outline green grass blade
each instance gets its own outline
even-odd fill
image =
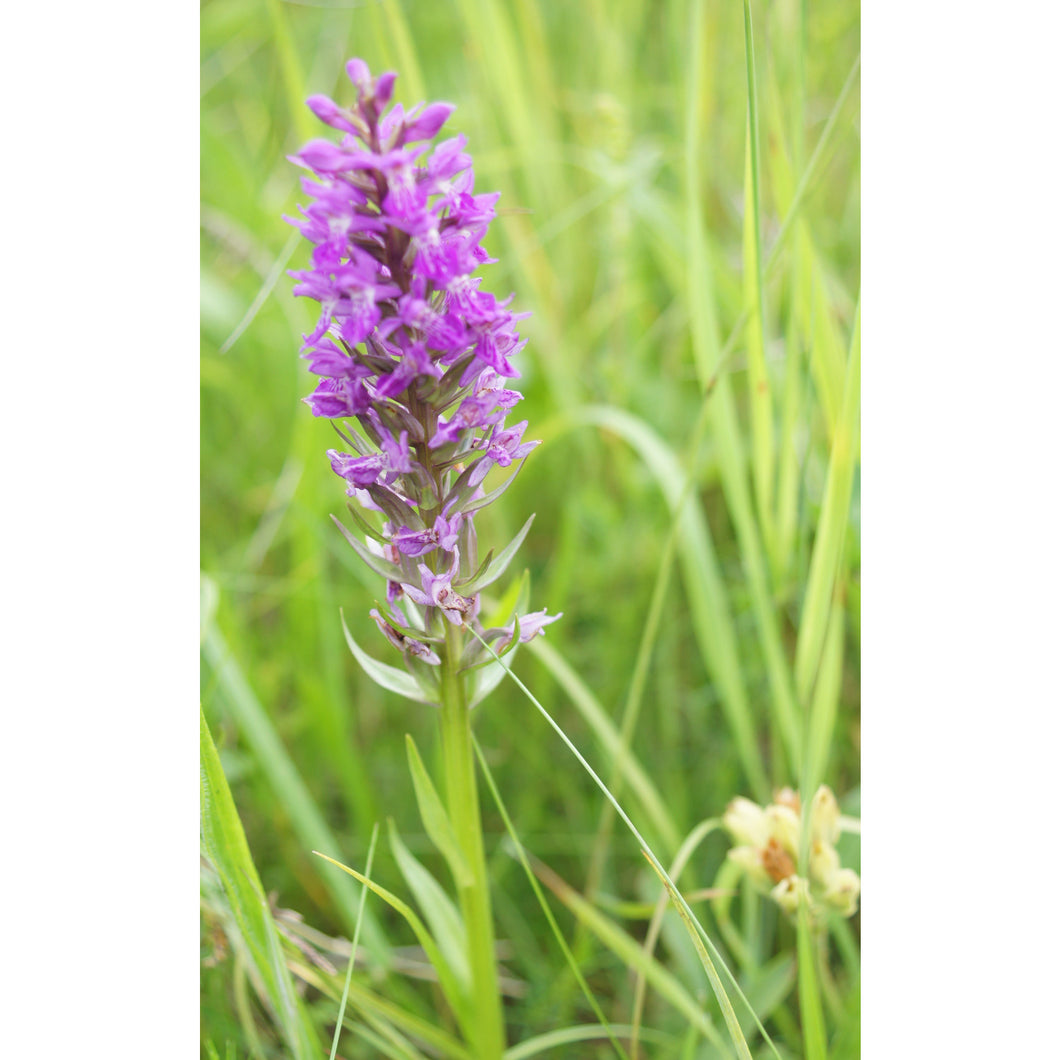
[[[605,1025],[583,1024],[581,1025],[549,1031],[523,1041],[507,1050],[504,1055],[504,1060],[523,1060],[576,1042],[598,1040],[617,1034],[625,1035],[631,1033],[631,1028],[623,1025]],[[650,1036],[661,1042],[665,1040],[663,1036],[654,1034]]]
[[[332,833],[298,773],[263,707],[254,694],[216,626],[209,623],[203,635],[202,652],[218,680],[227,704],[243,735],[290,820],[293,830],[305,848],[340,850],[340,845]],[[330,878],[324,879],[338,912],[351,931],[355,930],[358,901],[357,889],[341,878]],[[387,944],[378,923],[369,910],[364,921],[365,945],[377,962],[383,962]]]
[[[400,83],[403,87],[402,96],[411,104],[427,100],[427,91],[413,38],[399,0],[380,0],[365,7],[364,13],[372,19],[376,38],[376,45],[387,67],[400,71]],[[350,54],[362,54],[355,45]]]
[[[202,840],[204,850],[220,879],[257,981],[262,987],[270,1012],[295,1060],[316,1060],[320,1052],[320,1043],[288,972],[278,932],[274,922],[230,791],[204,716],[200,709],[200,796]]]
[[[717,299],[703,214],[702,200],[704,183],[701,161],[703,156],[702,133],[704,126],[703,87],[706,65],[703,60],[705,2],[691,0],[690,9],[688,79],[685,107],[685,126],[684,131],[685,165],[686,252],[688,263],[686,275],[686,296],[693,335],[693,354],[701,387],[707,390],[711,375],[718,363],[719,333],[717,318]]]
[[[365,885],[362,889],[358,909],[357,919],[351,944],[351,951],[341,1000],[336,1021],[336,1025],[329,1060],[335,1060],[350,989],[355,963],[360,930],[363,919],[368,889]],[[375,825],[372,832],[365,867],[365,876],[370,879],[379,825]]]
[[[679,879],[688,861],[700,844],[719,824],[718,820],[711,818],[700,823],[686,838],[675,856],[670,869],[670,876],[675,880]],[[639,1031],[641,1023],[646,992],[646,982],[643,975],[638,971],[635,978],[631,1046],[633,1060],[638,1056]],[[663,916],[668,903],[668,892],[663,892],[655,906],[643,946],[644,952],[650,957],[653,953],[661,929]]]
[[[747,83],[747,107],[745,165],[744,256],[744,302],[748,318],[748,375],[752,446],[752,474],[759,518],[767,553],[775,555],[775,540],[773,506],[775,466],[773,400],[765,358],[766,330],[762,257],[762,222],[760,144],[756,69],[750,1],[744,0],[745,59]]]
[[[263,305],[277,284],[299,243],[301,236],[296,229],[291,234],[272,265],[261,286],[244,315],[222,344],[218,352],[223,355],[229,350],[254,320]]]
[[[841,413],[833,441],[820,523],[814,544],[796,648],[795,665],[796,686],[801,700],[807,702],[815,680],[831,609],[848,522],[857,452],[857,438],[860,409],[860,300],[855,315]]]
[[[304,78],[298,57],[298,47],[293,35],[287,15],[280,0],[266,0],[273,34],[279,56],[283,83],[294,126],[301,140],[309,140],[316,134],[318,126],[304,102],[306,95]]]

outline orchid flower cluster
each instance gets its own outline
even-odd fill
[[[539,442],[522,440],[528,422],[505,422],[523,395],[504,384],[519,374],[510,361],[525,345],[514,325],[523,317],[482,289],[475,269],[491,261],[482,245],[500,193],[474,195],[472,162],[462,135],[429,146],[455,108],[441,101],[405,111],[399,102],[388,109],[397,75],[388,72],[374,79],[364,61],[354,58],[345,67],[358,95],[350,108],[317,94],[306,103],[321,121],[343,134],[338,142],[313,140],[290,160],[311,172],[301,185],[312,201],[292,223],[314,244],[310,269],[290,274],[298,281],[293,292],[321,303],[320,320],[305,338],[302,355],[321,381],[306,401],[314,415],[332,419],[347,448],[328,450],[331,466],[362,511],[347,505],[367,543],[340,526],[352,547],[386,582],[386,604],[370,611],[386,639],[404,654],[407,666],[423,687],[431,687],[430,667],[438,667],[446,625],[472,626],[498,653],[532,637],[561,615],[526,614],[502,628],[483,630],[478,622],[481,590],[501,576],[529,528],[529,521],[508,547],[478,563],[474,516],[503,492],[514,476],[487,493],[483,484],[492,467],[516,467]],[[482,645],[472,639],[460,663],[466,668],[483,658]]]
[[[840,833],[840,811],[834,792],[823,784],[814,796],[809,813],[810,833],[808,878],[799,876],[796,871],[801,835],[801,803],[798,795],[788,787],[775,793],[773,803],[764,808],[743,797],[737,797],[728,805],[722,822],[738,845],[729,850],[728,856],[787,913],[794,914],[801,899],[807,902],[813,919],[817,921],[826,909],[848,918],[857,911],[861,880],[853,870],[842,867],[835,846]]]

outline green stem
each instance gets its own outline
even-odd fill
[[[471,883],[458,888],[461,911],[467,932],[469,965],[471,970],[473,999],[476,1018],[476,1040],[472,1042],[477,1060],[500,1060],[505,1046],[501,1000],[494,951],[494,935],[471,738],[470,711],[465,696],[464,683],[458,671],[463,639],[459,630],[450,625],[446,631],[446,653],[442,665],[442,733],[448,810],[461,849],[471,869]]]

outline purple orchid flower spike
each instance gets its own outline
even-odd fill
[[[293,272],[296,294],[319,302],[320,318],[306,338],[301,354],[320,381],[306,401],[314,415],[342,422],[344,446],[327,451],[331,465],[362,513],[363,529],[373,528],[365,546],[350,538],[362,557],[385,577],[388,610],[371,612],[384,636],[402,654],[412,672],[445,664],[433,647],[449,626],[511,641],[515,625],[487,631],[478,624],[479,600],[475,579],[490,583],[498,571],[479,572],[474,516],[481,507],[481,483],[492,468],[512,470],[539,442],[522,440],[528,421],[506,428],[505,418],[523,397],[504,383],[519,375],[511,360],[524,346],[509,301],[482,290],[478,268],[492,260],[481,245],[496,214],[497,193],[475,193],[472,162],[461,134],[430,144],[452,118],[453,105],[436,101],[407,110],[392,102],[395,74],[374,77],[362,59],[351,59],[346,68],[357,98],[345,105],[319,94],[306,101],[311,110],[339,139],[314,139],[290,159],[309,173],[301,184],[310,201],[290,221],[314,246],[308,268]],[[537,612],[518,619],[522,642],[558,617]],[[404,602],[415,615],[411,627],[399,609]],[[464,665],[477,649],[473,641],[463,653]]]

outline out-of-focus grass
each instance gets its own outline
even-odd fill
[[[521,652],[514,668],[605,776],[623,757],[617,743],[639,649],[649,654],[629,722],[629,807],[662,854],[737,795],[825,781],[857,807],[859,672],[858,402],[859,198],[858,88],[859,6],[849,0],[799,1],[741,4],[461,0],[452,4],[379,2],[360,5],[209,0],[202,6],[202,565],[217,593],[211,599],[201,696],[264,888],[321,932],[348,933],[357,908],[310,851],[306,821],[324,821],[345,864],[364,864],[373,824],[390,815],[409,850],[434,870],[441,867],[420,827],[404,749],[407,731],[434,765],[435,715],[372,685],[348,653],[338,615],[340,605],[356,641],[375,646],[379,638],[367,612],[381,588],[330,524],[344,497],[324,455],[334,435],[298,401],[313,385],[296,352],[314,312],[292,298],[284,270],[306,260],[281,215],[295,212],[298,170],[284,159],[317,129],[301,100],[314,91],[350,98],[342,62],[352,54],[399,72],[398,99],[446,98],[459,106],[448,127],[468,135],[479,190],[501,189],[501,214],[488,239],[487,287],[534,314],[522,326],[531,342],[519,361],[530,436],[545,439],[511,490],[479,519],[479,539],[503,544],[534,511],[538,516],[518,558],[531,574],[533,606],[565,611],[546,642],[611,717],[608,734],[571,703],[570,684],[543,653]],[[514,687],[505,682],[481,705],[477,736],[524,845],[576,889],[584,887],[604,808],[582,771],[558,766],[554,741]],[[513,1042],[591,1015],[519,866],[501,850],[502,820],[487,806],[499,935],[517,945],[510,969],[524,987],[506,1008]],[[268,1022],[236,991],[229,961],[203,970],[203,1040],[271,1049]],[[365,927],[375,978],[357,986],[433,1020],[432,991],[383,963],[380,952],[415,941],[382,903],[370,901]],[[655,900],[660,885],[625,833],[608,833],[595,883],[601,895]],[[578,956],[609,1019],[629,1023],[634,988],[615,956],[583,936]],[[748,996],[777,951],[795,952],[796,932],[764,906],[735,964]],[[858,1009],[849,947],[840,944],[822,993],[826,1025],[842,1048]],[[691,990],[702,984],[696,953],[667,917],[655,956]],[[649,990],[643,1026],[663,1033],[651,1055],[684,1055],[684,1018]],[[765,1024],[787,1055],[802,1055],[805,1038],[795,991],[788,991]],[[726,844],[714,835],[700,846],[680,882],[691,890],[713,884]],[[662,561],[672,563],[660,619],[645,631]],[[385,843],[372,876],[394,890],[403,883]],[[252,732],[230,676],[235,672],[261,709]],[[336,1004],[310,992],[310,1010],[324,1030]],[[343,1040],[343,1055],[375,1055],[367,1034]],[[579,1056],[615,1055],[607,1040],[578,1044]],[[675,547],[667,553],[674,506],[681,506]],[[753,27],[754,77],[748,76],[747,26]],[[577,934],[569,914],[557,907],[560,927]]]

